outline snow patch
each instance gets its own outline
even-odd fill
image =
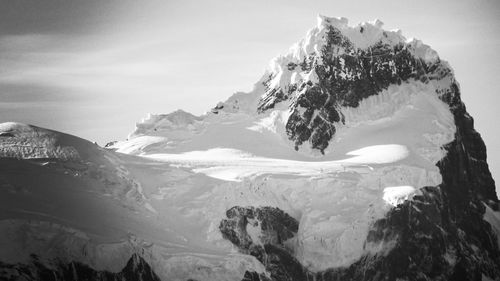
[[[483,219],[489,223],[492,227],[493,230],[497,237],[497,241],[499,246],[500,246],[500,212],[492,210],[488,205],[484,204],[485,206],[485,213]]]
[[[396,162],[405,158],[409,156],[409,152],[406,146],[395,144],[389,144],[387,145],[377,145],[365,147],[354,151],[348,152],[347,155],[352,155],[356,157],[354,157],[343,160],[340,161],[346,163],[369,164],[383,164]]]
[[[388,187],[384,188],[383,193],[384,193],[383,198],[383,199],[386,203],[391,205],[395,207],[407,200],[412,198],[411,197],[416,193],[417,189],[412,186],[396,186],[392,187]]]
[[[265,130],[269,131],[275,134],[277,134],[282,131],[291,113],[289,109],[284,110],[274,110],[270,112],[269,116],[260,119],[255,122],[255,124],[247,128],[248,129],[253,131],[262,132]]]
[[[108,147],[108,148],[112,149],[116,149],[116,152],[127,154],[141,154],[145,152],[147,148],[155,144],[163,143],[168,141],[168,139],[164,137],[150,136],[139,136],[126,141],[120,141]]]
[[[341,111],[345,119],[345,125],[339,124],[336,140],[341,141],[344,134],[351,134],[356,131],[364,131],[371,132],[372,137],[376,134],[375,130],[393,128],[389,131],[385,130],[386,134],[404,142],[418,155],[433,165],[444,157],[446,153],[442,147],[454,139],[456,127],[454,121],[454,117],[448,105],[440,100],[436,92],[436,87],[433,83],[426,84],[419,81],[411,80],[400,85],[392,85],[376,95],[361,100],[357,108],[342,107]]]

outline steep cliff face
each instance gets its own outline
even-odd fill
[[[255,256],[259,261],[265,265],[266,269],[271,275],[271,280],[307,280],[306,271],[293,256],[291,251],[283,242],[293,237],[298,232],[298,222],[280,209],[270,207],[256,208],[233,207],[226,212],[227,219],[222,220],[219,228],[224,238],[227,239],[237,246],[245,253]],[[251,272],[246,272],[244,278],[261,278],[261,280],[268,280],[267,276],[263,274],[258,274]]]

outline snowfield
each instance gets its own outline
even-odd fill
[[[0,162],[3,171],[0,180],[0,227],[7,235],[0,237],[0,260],[25,261],[31,253],[40,253],[48,258],[60,256],[92,265],[96,268],[116,271],[123,267],[130,253],[147,252],[146,259],[164,280],[183,280],[187,277],[208,280],[238,280],[248,268],[262,273],[264,267],[252,257],[239,254],[228,241],[223,239],[218,228],[228,209],[234,206],[273,206],[282,209],[300,222],[298,234],[288,245],[295,250],[298,259],[312,270],[348,265],[366,252],[378,253],[391,246],[359,243],[365,239],[372,221],[381,217],[394,205],[411,197],[408,192],[388,192],[387,187],[436,185],[442,179],[432,163],[426,163],[403,137],[402,144],[382,144],[363,146],[363,139],[347,144],[345,153],[335,153],[322,157],[306,157],[290,148],[277,148],[278,152],[289,157],[277,158],[275,153],[261,155],[243,150],[232,148],[213,148],[174,153],[156,153],[167,149],[163,146],[155,146],[137,156],[111,152],[78,138],[22,124],[2,126],[10,135],[0,138],[8,147],[25,142],[36,143],[39,151],[74,151],[79,157],[69,161],[56,158],[45,158],[45,154],[5,154]],[[252,133],[245,125],[254,122],[238,116],[224,116],[226,123],[208,124],[222,132],[234,127]],[[139,147],[148,136],[138,136],[128,141]],[[12,155],[30,162],[9,160]],[[33,246],[23,246],[26,241],[32,241]],[[183,141],[178,146],[193,145]],[[205,136],[205,145],[211,140]]]
[[[234,206],[277,206],[300,222],[297,237],[288,242],[299,261],[313,271],[348,265],[367,253],[382,253],[392,247],[392,242],[374,245],[364,242],[372,223],[385,215],[387,211],[417,194],[420,187],[438,185],[443,180],[435,163],[444,156],[442,146],[453,140],[455,129],[453,117],[447,105],[438,99],[435,90],[440,86],[439,82],[426,84],[419,81],[410,81],[399,85],[393,85],[379,94],[362,100],[358,108],[342,108],[345,124],[339,125],[337,133],[324,155],[303,145],[297,152],[287,137],[284,127],[289,115],[287,104],[279,104],[269,112],[258,114],[253,110],[264,90],[258,83],[254,92],[246,94],[238,93],[219,105],[215,112],[196,117],[181,111],[165,115],[150,115],[126,141],[116,142],[111,149],[139,157],[141,165],[124,164],[136,180],[141,183],[143,193],[158,219],[175,235],[163,236],[162,241],[189,248],[190,253],[199,253],[199,248],[193,250],[193,245],[200,245],[205,253],[217,256],[221,255],[219,251],[237,253],[230,244],[222,238],[218,227],[227,210]],[[205,275],[202,279],[210,280],[212,275]]]
[[[388,187],[384,188],[383,192],[384,194],[383,198],[387,203],[393,205],[391,206],[396,206],[411,198],[416,192],[417,191],[415,187],[409,186],[397,186],[395,187]]]
[[[435,85],[413,81],[390,87],[378,95],[363,100],[357,109],[343,108],[346,124],[340,128],[324,156],[303,146],[297,152],[287,139],[284,127],[288,114],[286,105],[279,105],[272,111],[262,114],[248,112],[248,104],[256,104],[260,88],[247,95],[237,94],[224,103],[224,108],[216,114],[209,113],[193,121],[193,117],[175,112],[157,126],[148,121],[147,132],[142,125],[135,137],[114,146],[119,151],[133,143],[135,149],[130,153],[157,163],[156,169],[164,166],[214,178],[213,187],[208,189],[206,182],[196,189],[199,193],[193,193],[193,183],[167,184],[152,195],[151,205],[161,214],[163,204],[174,206],[186,204],[196,198],[202,201],[189,206],[188,214],[203,214],[199,221],[210,222],[207,228],[195,230],[209,243],[225,245],[218,230],[218,222],[224,218],[226,210],[234,206],[275,206],[294,216],[300,223],[298,235],[290,244],[300,262],[315,270],[348,265],[367,252],[380,253],[390,248],[393,244],[373,245],[363,242],[373,221],[384,216],[388,210],[417,194],[420,187],[441,184],[441,177],[435,163],[445,155],[441,146],[453,140],[455,128],[449,108],[434,95]],[[153,138],[162,137],[166,139],[150,145],[148,135]],[[170,122],[175,119],[190,126],[183,127]],[[159,181],[169,181],[170,173]],[[191,195],[179,199],[184,194]]]
[[[409,155],[409,151],[405,146],[393,144],[387,145],[379,145],[366,147],[346,153],[354,157],[333,161],[315,161],[313,162],[278,159],[254,156],[239,150],[219,148],[205,151],[196,151],[177,154],[153,154],[145,155],[145,157],[169,163],[182,167],[186,167],[190,168],[195,172],[206,174],[208,176],[224,180],[235,181],[240,181],[247,177],[253,177],[266,174],[281,175],[290,175],[324,177],[337,172],[350,170],[351,167],[367,167],[372,170],[374,169],[368,164],[386,164],[396,162],[405,158]]]

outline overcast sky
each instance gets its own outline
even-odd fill
[[[179,108],[199,115],[237,91],[248,91],[260,77],[271,58],[286,51],[289,46],[304,36],[307,30],[315,26],[317,14],[348,17],[351,24],[378,18],[384,22],[386,29],[400,28],[406,37],[420,38],[439,52],[441,58],[450,62],[461,85],[463,99],[487,145],[490,165],[495,178],[500,179],[500,126],[496,123],[500,115],[497,109],[500,99],[500,0],[394,1],[367,1],[217,0],[213,1],[167,0],[162,1],[110,0],[0,0],[0,121],[20,121],[71,133],[103,144],[111,140],[124,139],[138,121],[148,113],[167,113]]]

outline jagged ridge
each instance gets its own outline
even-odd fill
[[[275,83],[277,73],[271,73],[269,77],[264,83],[266,87],[266,92],[259,102],[258,111],[264,112],[275,107],[277,103],[290,100],[290,116],[286,124],[286,132],[290,140],[294,142],[296,151],[305,142],[309,141],[312,148],[317,149],[324,153],[335,133],[337,124],[345,122],[340,107],[357,107],[362,99],[375,95],[392,84],[400,84],[411,79],[427,82],[431,79],[441,79],[452,71],[436,57],[430,59],[424,56],[418,56],[416,51],[425,48],[413,41],[409,42],[385,40],[389,37],[388,32],[382,31],[381,39],[366,48],[360,48],[354,43],[336,26],[332,24],[327,24],[321,28],[324,29],[323,44],[318,52],[309,54],[303,57],[300,63],[288,62],[281,72],[291,72],[300,67],[300,73],[307,73],[306,78],[295,82],[291,81]],[[366,32],[362,26],[356,31],[360,33]]]

